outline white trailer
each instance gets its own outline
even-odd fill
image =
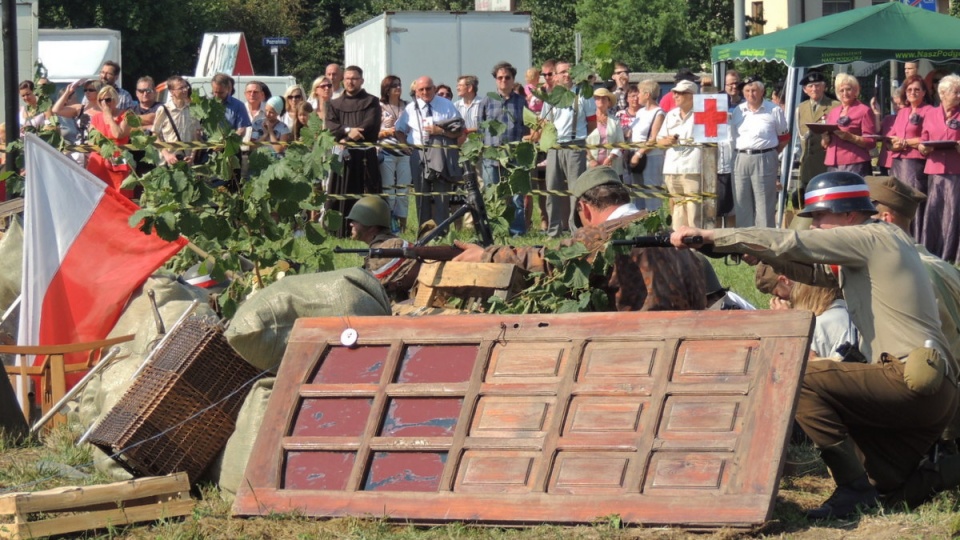
[[[35,71],[38,54],[38,0],[16,0],[17,47],[18,51],[18,77],[16,81],[4,81],[4,73],[0,69],[0,103],[6,103],[6,94],[11,91],[19,101],[18,85],[21,80],[33,80]],[[0,106],[0,123],[5,121],[5,108]],[[3,58],[3,45],[0,41],[0,58]]]
[[[82,78],[97,79],[104,62],[110,60],[122,65],[121,58],[121,32],[114,30],[99,28],[88,29],[39,29],[39,58],[47,71],[47,76],[52,83],[68,84]],[[121,84],[123,74],[122,69],[117,84]]]
[[[369,93],[379,96],[379,84],[386,75],[398,75],[404,85],[403,96],[406,100],[409,86],[419,76],[430,76],[436,84],[446,84],[454,89],[458,77],[462,75],[476,75],[480,82],[480,95],[495,91],[491,71],[495,64],[502,61],[510,62],[518,71],[518,80],[522,83],[524,72],[532,65],[531,18],[528,12],[449,12],[401,11],[383,13],[345,32],[345,66],[356,65],[364,70],[365,88]]]

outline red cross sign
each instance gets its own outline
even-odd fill
[[[725,95],[707,95],[699,94],[694,96],[694,138],[696,142],[716,142],[722,139],[726,139],[728,126],[727,100]]]

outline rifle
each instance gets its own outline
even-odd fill
[[[372,258],[395,258],[424,260],[445,261],[449,261],[464,251],[458,247],[450,245],[416,246],[412,245],[407,247],[397,248],[369,248],[347,249],[338,246],[333,249],[333,253],[339,254],[344,253],[364,254]]]
[[[670,241],[670,234],[665,232],[661,232],[650,236],[640,236],[632,238],[612,240],[610,243],[615,246],[627,246],[643,248],[658,247],[673,247]],[[685,237],[682,242],[687,245],[699,244],[703,242],[702,236],[695,236],[693,237]]]

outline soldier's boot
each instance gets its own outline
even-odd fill
[[[840,443],[831,446],[819,448],[821,456],[834,478],[837,487],[829,498],[819,507],[806,512],[807,519],[817,520],[832,518],[840,518],[848,516],[860,509],[864,510],[876,507],[878,503],[878,492],[869,481],[860,459],[857,455],[853,441],[848,438]]]
[[[935,494],[942,491],[960,486],[960,455],[940,455],[935,462],[926,457],[917,468],[907,479],[902,487],[884,496],[884,504],[888,506],[904,503],[910,508],[914,508],[928,500]]]

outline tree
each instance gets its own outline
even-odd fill
[[[583,36],[585,51],[593,50],[596,44],[603,42],[612,44],[618,60],[626,62],[634,71],[659,71],[673,69],[690,59],[689,51],[692,42],[686,2],[674,2],[670,0],[624,0],[616,4],[601,0],[579,0],[576,5],[577,23],[576,28]]]
[[[575,27],[577,19],[576,2],[558,2],[554,0],[519,0],[517,9],[531,12],[532,26],[533,65],[538,66],[548,59],[563,59],[572,62],[575,56]]]

